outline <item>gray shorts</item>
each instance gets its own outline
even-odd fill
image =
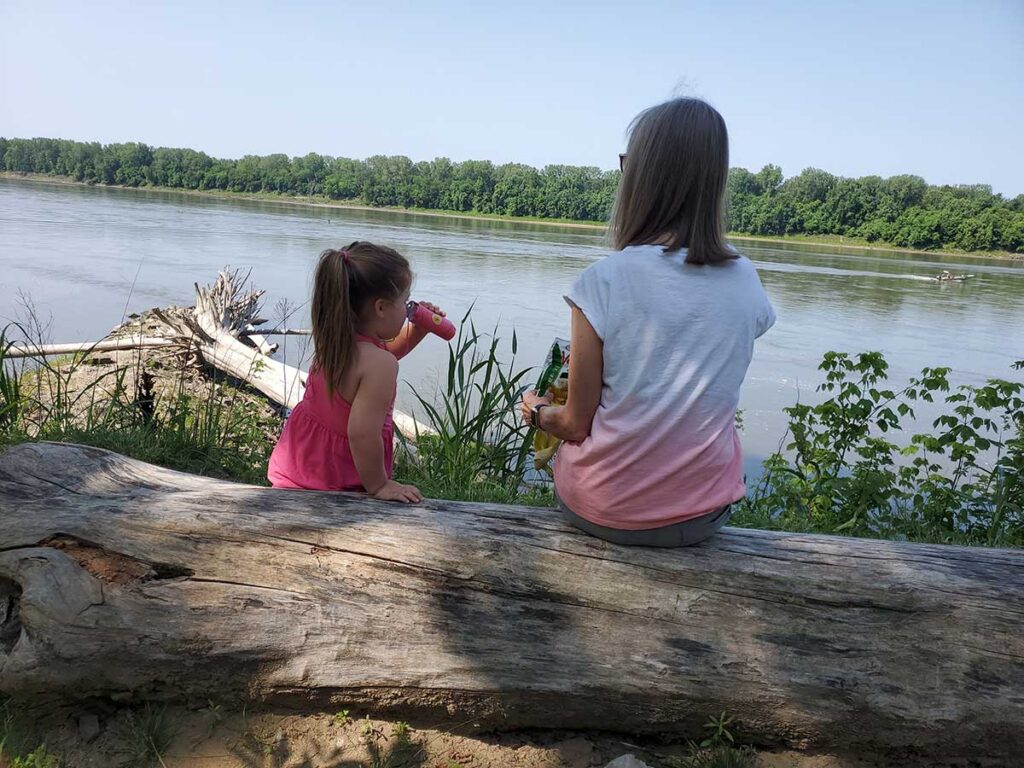
[[[630,530],[615,529],[595,524],[581,517],[567,508],[559,499],[558,504],[566,522],[591,535],[616,544],[631,546],[666,547],[682,547],[696,544],[710,537],[727,523],[731,516],[731,504],[694,518],[667,526],[652,529]]]

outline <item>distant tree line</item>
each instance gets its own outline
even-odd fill
[[[355,201],[374,206],[389,206],[602,222],[608,219],[620,173],[591,167],[549,165],[540,170],[524,164],[495,165],[488,161],[453,162],[446,158],[416,163],[403,156],[376,156],[363,160],[309,154],[293,158],[280,154],[220,160],[190,149],[154,148],[136,142],[105,145],[47,138],[0,140],[0,170],[61,176],[88,183],[244,192],[267,192]],[[730,169],[728,183],[728,224],[731,232],[761,235],[841,235],[917,249],[948,248],[1024,252],[1024,194],[1007,200],[986,185],[933,186],[917,176],[843,178],[811,167],[786,180],[779,166],[768,165],[756,173],[740,168]]]
[[[779,166],[767,165],[756,174],[742,168],[731,168],[728,181],[729,221],[731,231],[764,235],[842,235],[917,249],[955,248],[969,251],[996,250],[1024,253],[1024,194],[1008,200],[992,192],[990,185],[929,185],[920,176],[842,178],[813,167],[785,180]]]

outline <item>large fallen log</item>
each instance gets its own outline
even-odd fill
[[[710,713],[730,712],[743,739],[812,748],[950,757],[1020,756],[1024,745],[1024,553],[730,529],[689,550],[628,549],[607,544],[564,526],[552,510],[428,501],[419,506],[389,505],[357,495],[263,489],[177,473],[87,447],[31,443],[0,454],[0,689],[12,694],[256,701],[298,707],[359,707],[486,728],[559,727],[695,734]]]

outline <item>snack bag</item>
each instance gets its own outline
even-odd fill
[[[569,341],[561,338],[555,338],[547,362],[537,383],[536,390],[542,396],[550,391],[554,405],[565,405],[568,393],[568,373],[570,350]],[[534,450],[534,465],[536,469],[547,471],[549,475],[553,475],[550,462],[562,440],[538,429],[534,434],[533,442]]]

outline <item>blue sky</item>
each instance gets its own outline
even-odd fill
[[[137,139],[153,145],[193,147],[224,158],[275,152],[344,155],[403,154],[418,160],[442,156],[544,164],[616,165],[627,124],[640,109],[678,93],[705,97],[723,113],[731,131],[731,165],[755,169],[773,161],[789,176],[811,165],[843,175],[917,173],[933,183],[987,183],[1008,196],[1024,193],[1024,8],[1022,0],[847,2],[669,2],[660,0],[509,2],[279,1],[76,2],[41,0],[0,0],[0,135],[60,137],[107,142]]]

